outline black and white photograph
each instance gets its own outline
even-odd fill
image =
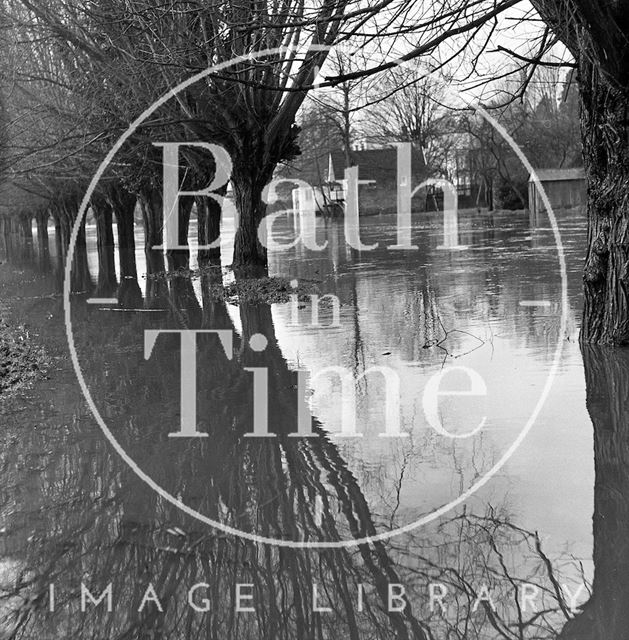
[[[0,0],[0,640],[629,640],[629,0]]]

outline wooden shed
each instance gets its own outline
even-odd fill
[[[579,206],[584,206],[586,202],[586,190],[584,168],[572,168],[570,169],[537,169],[535,172],[553,208],[563,208]],[[539,220],[539,216],[547,210],[531,173],[528,182],[529,208],[531,223],[535,226]]]

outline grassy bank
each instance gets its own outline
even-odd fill
[[[37,379],[45,376],[46,360],[44,349],[34,343],[27,329],[22,325],[9,325],[0,315],[0,398],[1,398],[23,386],[28,385]]]
[[[178,278],[186,280],[197,280],[206,276],[209,280],[204,283],[204,293],[211,301],[224,301],[234,304],[244,303],[253,304],[272,304],[289,302],[291,294],[297,294],[300,301],[308,301],[310,295],[320,293],[318,283],[314,281],[303,280],[299,281],[277,276],[239,279],[224,283],[220,271],[215,267],[206,267],[198,270],[187,270],[166,271],[146,276],[151,280],[174,280]],[[212,277],[216,278],[220,282],[211,282]]]

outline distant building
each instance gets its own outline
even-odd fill
[[[586,202],[586,193],[585,174],[583,168],[572,168],[570,169],[537,169],[535,173],[549,200],[551,207],[562,208],[584,206]],[[533,225],[537,224],[540,215],[547,210],[532,174],[530,174],[528,184],[530,218]]]
[[[359,197],[361,214],[366,215],[384,212],[395,212],[397,208],[397,150],[394,146],[376,149],[355,150],[351,151],[351,166],[359,167]],[[328,154],[324,162],[304,163],[300,169],[288,172],[283,176],[288,179],[292,177],[300,179],[313,187],[316,210],[323,210],[323,203],[331,201],[342,204],[346,198],[345,170],[348,166],[346,155],[342,150],[335,150]],[[413,150],[411,158],[412,184],[418,184],[426,179],[427,173],[421,154]],[[293,195],[295,205],[299,202],[306,203],[310,197],[302,187]]]
[[[352,145],[352,150],[355,151],[376,150],[379,149],[390,148],[390,144],[383,144],[382,139],[377,137],[364,136],[357,139]]]

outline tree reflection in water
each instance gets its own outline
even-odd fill
[[[627,469],[625,429],[629,427],[629,356],[625,352],[585,349],[584,358],[588,388],[588,408],[594,424],[596,475],[594,527],[595,572],[591,598],[575,616],[560,586],[583,574],[569,557],[548,557],[537,534],[520,529],[506,511],[460,512],[441,523],[389,541],[336,550],[308,551],[253,544],[206,527],[164,502],[118,460],[96,430],[77,393],[73,376],[47,382],[50,400],[38,408],[52,412],[54,429],[19,431],[20,420],[6,435],[1,453],[3,514],[8,525],[2,536],[2,593],[0,604],[6,638],[126,638],[359,639],[578,638],[619,640],[627,635]],[[133,278],[130,306],[144,305],[151,313],[95,315],[95,309],[76,306],[77,343],[96,358],[86,374],[99,409],[141,468],[180,500],[219,521],[261,535],[311,541],[362,537],[376,532],[373,515],[357,481],[339,451],[313,418],[317,439],[288,438],[296,423],[295,372],[290,370],[276,340],[270,306],[240,304],[238,333],[228,305],[211,294],[212,285],[220,283],[220,268],[203,273],[200,303],[191,282],[183,276],[148,286],[144,302],[137,295],[137,278]],[[178,417],[179,340],[163,337],[150,364],[131,348],[144,328],[226,328],[235,332],[234,359],[228,360],[213,341],[199,341],[198,371],[200,429],[211,437],[165,450],[166,435]],[[252,378],[243,368],[264,364],[269,370],[269,424],[278,437],[261,441],[242,437],[251,428]],[[96,595],[112,584],[113,612],[107,613],[104,602],[80,611],[80,586],[82,582]],[[253,584],[255,613],[236,612],[235,584]],[[403,584],[409,597],[404,612],[388,611],[389,584]],[[430,584],[448,589],[446,612],[429,606]],[[537,611],[523,609],[519,597],[526,584],[538,587]],[[263,333],[270,343],[262,355],[247,347],[253,333]],[[197,583],[208,583],[194,595],[197,606],[209,599],[208,611],[197,611],[188,604],[188,590]],[[138,612],[147,585],[152,584],[164,611],[151,602]],[[328,612],[313,612],[313,585],[317,584],[319,605],[332,609]],[[485,583],[490,589],[495,608],[480,598]],[[46,300],[54,313],[61,314],[61,300]],[[55,609],[50,611],[50,584],[55,584]],[[364,603],[359,605],[360,585],[364,585]]]
[[[594,542],[594,574],[592,595],[578,616],[566,625],[561,635],[562,640],[623,640],[629,637],[629,400],[629,350],[584,346],[582,350],[585,368],[587,391],[587,406],[594,428],[595,481],[593,526]]]

